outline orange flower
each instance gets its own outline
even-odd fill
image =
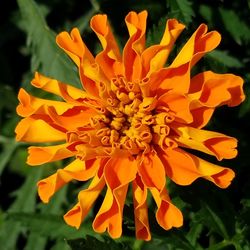
[[[147,209],[147,194],[151,193],[157,206],[156,219],[159,225],[165,229],[182,226],[183,220],[182,214],[178,208],[172,204],[166,189],[166,177],[180,185],[189,185],[198,178],[205,178],[221,188],[227,188],[234,177],[234,172],[230,169],[210,163],[186,151],[186,147],[215,156],[218,160],[234,158],[237,154],[237,139],[222,134],[202,129],[209,121],[216,107],[223,105],[232,106],[238,105],[245,99],[242,88],[243,82],[241,78],[232,74],[217,74],[210,71],[203,72],[193,77],[189,74],[193,66],[208,52],[216,48],[222,39],[217,31],[208,32],[205,24],[201,24],[168,67],[164,66],[176,40],[185,26],[174,19],[168,20],[160,43],[145,49],[145,39],[147,12],[138,13],[130,12],[125,19],[129,34],[129,38],[121,54],[108,22],[106,15],[95,15],[91,20],[91,27],[101,42],[103,50],[94,57],[81,39],[78,29],[74,28],[71,33],[63,32],[56,37],[57,44],[68,54],[78,67],[84,91],[37,73],[32,81],[32,85],[59,96],[61,101],[47,100],[34,97],[21,88],[18,96],[20,103],[17,108],[17,113],[23,118],[16,128],[16,140],[36,143],[53,142],[51,146],[29,146],[28,165],[38,165],[72,157],[72,162],[63,169],[59,169],[56,173],[38,182],[38,192],[42,201],[47,203],[56,191],[72,180],[84,181],[91,180],[88,188],[79,192],[77,204],[64,216],[65,222],[78,229],[102,190],[106,187],[106,193],[102,204],[93,222],[93,229],[100,233],[107,231],[114,238],[120,237],[122,233],[123,208],[129,186],[132,182],[136,238],[146,240],[151,240]]]

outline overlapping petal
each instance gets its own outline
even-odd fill
[[[96,216],[95,220],[93,222],[93,227],[96,232],[104,232],[106,229],[113,238],[117,238],[121,236],[122,230],[122,221],[123,209],[128,187],[129,183],[133,181],[135,178],[137,170],[137,161],[126,158],[120,158],[113,160],[111,158],[105,166],[104,171],[104,175],[107,186],[107,191],[104,200],[100,209]]]
[[[101,163],[100,159],[87,161],[81,161],[80,159],[76,159],[71,163],[63,169],[59,169],[56,173],[46,178],[39,181],[37,185],[38,187],[38,193],[40,197],[43,202],[48,203],[50,199],[54,194],[54,193],[64,186],[64,185],[73,180],[84,181],[88,180],[93,177],[96,173]]]
[[[202,159],[184,151],[178,148],[169,150],[165,151],[159,150],[159,156],[165,167],[166,172],[167,176],[171,178],[175,182],[180,185],[189,185],[197,179],[201,177],[207,179],[223,189],[229,186],[231,182],[235,175],[231,169],[222,167],[208,162]]]

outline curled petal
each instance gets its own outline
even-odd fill
[[[37,110],[44,106],[53,106],[59,115],[65,112],[73,107],[73,105],[65,102],[56,101],[38,98],[31,95],[21,88],[19,91],[18,96],[20,103],[17,107],[17,113],[21,116],[26,117],[35,113],[37,113]]]
[[[225,188],[229,186],[231,182],[235,175],[231,169],[223,167],[210,163],[184,151],[178,148],[174,148],[176,149],[166,150],[167,151],[158,150],[159,156],[165,167],[167,175],[170,178],[175,182],[180,185],[189,185],[193,182],[198,178],[201,177],[209,180],[221,188]]]
[[[125,19],[129,34],[130,37],[124,48],[123,54],[123,58],[125,73],[126,78],[131,81],[133,80],[137,80],[141,78],[142,69],[141,60],[141,55],[144,49],[145,45],[145,38],[146,26],[147,12],[143,11],[138,14],[134,12],[130,12],[126,17]]]
[[[223,158],[227,159],[231,159],[237,156],[237,152],[236,148],[237,146],[237,141],[235,138],[224,135],[220,133],[204,130],[202,130],[190,127],[178,127],[173,129],[178,133],[179,136],[174,136],[175,141],[177,141],[179,145],[189,148],[198,150],[217,157],[218,160],[222,160]]]
[[[148,241],[152,238],[151,237],[149,226],[148,216],[147,199],[147,190],[146,186],[142,183],[140,176],[137,175],[136,179],[133,182],[133,194],[134,212],[135,220],[136,238]]]
[[[54,194],[56,192],[62,187],[69,182],[73,180],[85,181],[91,178],[96,174],[97,170],[100,165],[100,159],[85,162],[78,159],[76,159],[71,163],[63,169],[59,169],[56,173],[44,179],[39,181],[37,185],[38,187],[38,193],[41,199],[44,203],[48,203],[50,199]]]
[[[49,124],[44,121],[40,119],[35,119],[31,117],[26,117],[20,121],[16,127],[15,131],[16,135],[16,139],[17,141],[30,142],[39,142],[37,143],[46,142],[66,141],[65,133],[53,127]]]
[[[221,40],[221,38],[220,34],[216,31],[212,31],[207,33],[207,27],[205,24],[201,24],[194,33],[181,50],[173,62],[170,67],[171,67],[175,68],[190,62],[190,67],[193,67],[195,63],[203,57],[207,52],[211,51],[216,48],[219,44]]]
[[[150,76],[152,72],[155,72],[162,68],[166,62],[169,55],[176,40],[185,27],[184,25],[180,23],[175,19],[169,19],[166,23],[165,31],[161,41],[159,45],[154,45],[146,49],[142,54],[142,59],[144,74],[144,76]]]
[[[200,105],[200,103],[196,102],[197,103],[191,102],[190,107],[190,111],[193,117],[193,122],[189,125],[196,128],[202,128],[206,125],[207,125],[211,118],[214,112],[214,108],[210,108],[203,106]]]
[[[66,102],[75,104],[79,104],[80,103],[76,101],[79,99],[83,99],[88,97],[88,95],[83,91],[70,85],[65,84],[57,80],[46,77],[36,72],[35,77],[32,81],[31,84],[37,88],[40,88],[46,91],[57,95],[63,98]]]
[[[124,202],[126,197],[127,192],[128,184],[135,179],[136,174],[137,170],[137,163],[135,160],[131,160],[127,158],[118,158],[116,159],[110,159],[106,165],[104,169],[104,174],[107,185],[107,191],[104,200],[100,209],[93,223],[93,227],[95,231],[100,233],[105,231],[107,229],[108,233],[114,238],[120,237],[122,232],[122,218]]]
[[[48,113],[52,121],[59,126],[64,128],[68,131],[76,130],[76,128],[83,127],[88,124],[89,124],[90,120],[90,118],[96,115],[98,113],[94,110],[83,106],[81,107],[75,107],[69,110],[63,114],[59,115],[54,107],[49,107],[48,109]]]
[[[121,60],[121,55],[116,41],[111,30],[111,28],[107,20],[107,16],[105,15],[96,15],[92,18],[90,23],[91,27],[98,37],[102,45],[103,49],[103,51],[99,53],[96,57],[96,61],[101,67],[106,76],[110,79],[115,76],[122,73],[123,72],[119,69],[117,73],[116,71],[117,67],[119,67]]]
[[[195,64],[199,60],[208,52],[212,50],[217,47],[220,42],[221,38],[218,32],[214,31],[207,33],[207,26],[202,23],[181,50],[173,62],[169,67],[161,69],[157,72],[153,73],[150,77],[151,78],[147,84],[147,91],[154,95],[156,94],[159,95],[164,94],[166,91],[171,89],[175,91],[183,94],[187,94],[189,90],[190,86],[190,73],[191,69]],[[149,90],[152,86],[153,90]]]
[[[70,157],[71,157],[75,154],[73,152],[67,149],[68,144],[61,144],[61,145],[42,147],[38,147],[32,146],[28,148],[28,151],[29,155],[27,160],[27,164],[32,165],[32,166],[44,164],[50,162],[61,160]]]
[[[186,96],[176,93],[168,92],[160,97],[157,103],[157,107],[162,106],[168,107],[170,109],[169,110],[173,112],[176,120],[181,122],[190,123],[194,120],[190,111],[190,102]]]
[[[173,227],[181,227],[183,224],[183,217],[181,212],[177,207],[172,204],[168,195],[166,189],[164,189],[160,191],[155,188],[150,189],[150,190],[158,208],[156,212],[156,218],[159,225],[166,230],[168,230],[172,228]]]
[[[56,40],[57,44],[67,53],[76,64],[79,67],[82,60],[92,63],[94,62],[94,58],[82,40],[81,36],[78,29],[74,28],[71,32],[70,34],[67,32],[63,32],[58,35],[57,34]]]
[[[100,178],[97,174],[93,179],[88,189],[80,191],[78,195],[78,203],[69,211],[64,215],[64,219],[67,224],[73,227],[79,228],[82,222],[85,218],[91,208],[96,200],[103,189],[105,185],[103,174]]]
[[[216,107],[220,105],[236,106],[240,104],[245,98],[243,90],[243,80],[241,77],[231,74],[217,74],[210,71],[205,72],[201,73],[192,78],[190,88],[190,93],[189,98],[192,100],[198,100],[201,106],[212,107]]]

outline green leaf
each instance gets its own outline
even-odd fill
[[[187,235],[187,238],[193,246],[196,246],[197,242],[197,241],[199,238],[203,228],[203,225],[199,223],[196,222],[191,224],[191,228]]]
[[[244,66],[242,62],[235,57],[232,56],[228,54],[228,51],[217,50],[213,50],[215,51],[210,52],[206,57],[210,59],[211,60],[213,60],[220,64],[229,68],[242,68]]]
[[[66,244],[66,240],[58,240],[56,243],[50,250],[69,250],[71,249],[67,243]]]
[[[229,239],[229,236],[223,221],[216,213],[213,209],[206,204],[207,203],[202,202],[202,208],[199,213],[200,214],[196,214],[200,219],[201,223],[207,226],[209,230],[210,230],[217,233],[223,237],[225,239]]]
[[[47,76],[51,77],[76,86],[80,86],[79,78],[75,67],[68,57],[64,53],[56,44],[55,39],[55,34],[51,31],[47,25],[44,17],[43,12],[39,6],[32,0],[17,0],[22,17],[21,21],[21,25],[26,32],[28,36],[28,46],[30,47],[32,56],[31,60],[32,64],[32,71],[39,71]]]
[[[42,250],[43,250],[48,240],[51,236],[51,233],[50,220],[43,220],[43,222],[34,222],[34,227],[28,226],[29,231],[30,229],[30,234],[28,234],[28,238],[27,242],[25,246],[25,250],[41,249]],[[55,214],[59,217],[60,212],[63,201],[64,202],[66,194],[66,187],[64,187],[64,188],[57,192],[50,203],[47,205],[43,205],[41,208],[41,212],[45,214]],[[23,225],[28,225],[23,220],[22,222],[23,217],[21,215],[21,221]],[[41,236],[41,232],[46,231],[47,230],[46,234]],[[30,218],[25,217],[27,221],[30,221]],[[66,245],[67,246],[66,242],[62,242],[62,244]],[[39,249],[38,248],[33,246],[39,245]],[[57,237],[61,238],[61,234]],[[40,217],[40,213],[39,212],[37,215],[39,214]]]
[[[30,231],[37,234],[42,237],[48,237],[51,239],[61,239],[61,240],[65,238],[69,239],[73,239],[79,237],[83,237],[87,234],[94,234],[94,233],[91,227],[86,225],[86,222],[78,231],[74,228],[67,225],[63,220],[62,215],[55,215],[48,213],[44,214],[40,213],[26,213],[20,212],[22,213],[15,212],[17,213],[10,213],[8,217],[9,221],[15,221],[19,222],[24,226]]]
[[[1,175],[5,167],[9,161],[12,156],[13,152],[14,152],[18,145],[18,143],[14,140],[16,139],[11,138],[11,139],[1,136],[0,137],[0,143],[3,143],[3,148],[1,153],[0,154],[0,175]]]
[[[212,7],[209,7],[211,6],[201,4],[199,8],[199,12],[202,17],[209,23],[214,23],[212,22],[213,18],[213,11]]]
[[[192,7],[192,3],[188,0],[170,0],[166,2],[171,11],[170,16],[178,19],[185,23],[187,25],[191,23],[193,18],[195,15],[195,14]]]
[[[40,250],[44,250],[46,246],[47,240],[47,238],[40,235],[40,233],[34,233],[32,232],[29,236],[27,240],[27,242],[25,246],[24,250],[35,250],[33,249]]]
[[[89,250],[97,249],[108,250],[122,250],[120,249],[126,250],[130,250],[131,248],[128,244],[120,243],[117,242],[108,237],[104,237],[103,241],[101,241],[94,237],[88,235],[87,234],[86,239],[81,239],[69,240],[67,241],[72,250],[82,250],[80,249]]]
[[[233,10],[229,9],[219,8],[219,12],[223,23],[225,27],[225,28],[232,37],[238,44],[242,44],[242,41],[249,42],[250,40],[250,29],[248,25],[242,20],[240,19],[239,14],[240,13],[237,13]]]
[[[35,189],[36,183],[41,177],[42,173],[42,168],[37,169],[30,169],[30,173],[21,188],[15,193],[16,198],[11,206],[8,211],[9,213],[20,212],[33,212],[35,209],[36,198],[37,192],[36,187]],[[0,246],[5,246],[5,249],[15,249],[17,239],[23,227],[23,225],[18,221],[14,220],[10,221],[8,216],[0,229]]]
[[[158,44],[160,41],[164,33],[164,31],[166,24],[166,18],[162,16],[158,23],[158,25],[153,25],[153,26],[149,31],[147,35],[147,42],[146,40],[147,47],[152,46],[150,45]]]

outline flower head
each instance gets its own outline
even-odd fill
[[[180,185],[189,185],[198,178],[207,179],[219,187],[226,188],[234,177],[234,173],[231,169],[215,165],[185,151],[185,147],[215,156],[218,160],[235,158],[237,151],[237,139],[222,134],[202,129],[210,120],[216,107],[223,105],[236,106],[244,100],[244,94],[242,88],[243,82],[241,78],[232,74],[217,74],[207,70],[191,78],[190,72],[193,66],[208,52],[214,49],[220,43],[221,37],[217,31],[208,32],[205,24],[200,25],[172,62],[168,62],[168,57],[178,37],[186,26],[171,18],[166,23],[165,31],[159,44],[145,48],[145,39],[147,12],[138,13],[130,12],[125,19],[129,34],[129,38],[121,54],[105,15],[95,15],[91,20],[91,27],[101,42],[103,50],[94,57],[81,39],[78,29],[74,28],[71,33],[63,32],[57,36],[56,42],[70,57],[78,67],[83,90],[36,73],[31,85],[59,96],[61,101],[40,99],[33,96],[21,88],[18,96],[20,103],[17,108],[17,113],[23,118],[16,127],[16,140],[39,143],[52,142],[51,146],[29,146],[28,164],[35,165],[71,158],[71,163],[54,174],[38,182],[38,192],[42,201],[47,203],[56,191],[72,180],[85,181],[90,180],[89,187],[79,192],[77,204],[63,216],[67,224],[78,228],[102,191],[106,188],[106,193],[101,206],[93,222],[93,230],[101,233],[107,230],[111,237],[116,238],[121,236],[123,211],[126,196],[130,183],[132,188],[136,234],[137,238],[147,240],[151,239],[147,208],[147,196],[150,191],[157,207],[156,218],[159,225],[167,230],[173,227],[180,227],[183,223],[182,213],[171,201],[166,188],[166,177]],[[167,61],[169,66],[165,66]]]

